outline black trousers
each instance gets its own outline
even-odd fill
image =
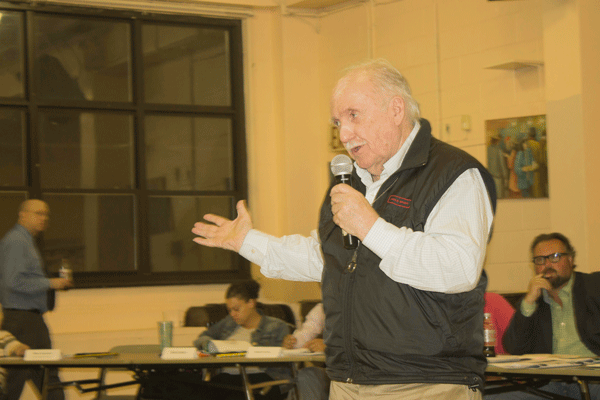
[[[36,311],[15,310],[11,309],[4,309],[3,314],[2,329],[8,331],[21,342],[28,345],[33,349],[50,349],[51,345],[50,334],[42,314]],[[25,383],[30,378],[41,393],[42,387],[42,369],[7,368],[7,381],[6,392],[2,399],[5,400],[19,400]],[[57,368],[47,369],[49,385],[60,383]],[[65,400],[64,391],[60,388],[48,392],[48,400]]]
[[[141,382],[139,398],[145,400],[151,399],[170,400],[245,400],[246,396],[243,390],[230,389],[225,386],[233,386],[243,389],[243,383],[241,375],[233,375],[225,373],[217,374],[210,380],[210,384],[203,382],[201,373],[197,372],[171,371],[173,372],[157,371],[140,377]],[[281,393],[279,386],[273,386],[264,396],[255,391],[254,396],[255,400],[282,400],[287,397],[287,393]],[[249,381],[254,384],[274,380],[265,373],[248,374]]]

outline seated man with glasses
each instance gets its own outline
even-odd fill
[[[537,235],[531,246],[532,260],[534,265],[535,275],[529,282],[528,290],[503,337],[504,348],[512,355],[545,353],[590,356],[600,355],[600,272],[588,273],[574,272],[575,250],[565,236],[559,233]],[[552,382],[540,389],[577,399],[581,398],[579,385],[575,383]],[[539,399],[539,397],[522,392],[502,394],[502,399]],[[600,385],[589,385],[591,398],[600,400]]]

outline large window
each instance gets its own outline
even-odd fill
[[[80,8],[44,7],[0,2],[0,210],[0,237],[16,223],[18,205],[27,198],[40,198],[48,203],[51,211],[50,225],[41,237],[40,247],[50,273],[55,273],[63,257],[71,262],[77,287],[224,282],[249,276],[249,264],[234,253],[195,245],[190,228],[208,212],[234,218],[236,201],[247,197],[247,184],[242,69],[241,24],[239,20],[144,14]]]

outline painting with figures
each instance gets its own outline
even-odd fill
[[[498,199],[548,198],[548,178],[546,116],[542,115],[490,120],[486,121],[487,167],[495,181]]]

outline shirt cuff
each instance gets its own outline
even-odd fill
[[[530,317],[536,311],[537,307],[537,303],[530,304],[524,300],[521,303],[520,309],[522,314],[526,317]]]
[[[260,265],[266,254],[268,246],[269,239],[269,235],[263,233],[257,230],[252,229],[248,232],[240,249],[239,254],[251,262],[255,264]]]
[[[389,251],[397,237],[398,227],[385,221],[383,218],[378,218],[365,237],[362,243],[379,257],[383,258]]]

